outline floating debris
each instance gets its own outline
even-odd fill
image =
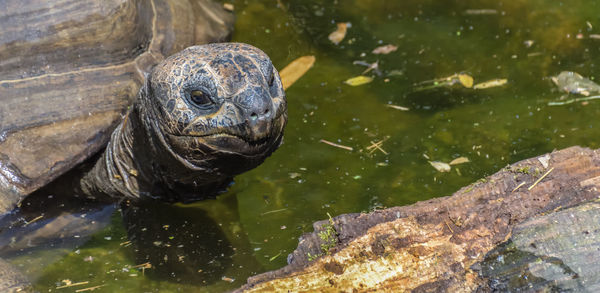
[[[86,281],[74,283],[70,280],[69,279],[65,279],[61,281],[64,285],[58,286],[55,288],[58,289],[66,288],[70,287],[84,285],[89,283],[89,281]]]
[[[369,83],[373,81],[373,79],[372,77],[360,75],[349,79],[343,82],[351,86],[358,86],[363,85]]]
[[[288,210],[288,208],[283,208],[281,209],[273,210],[262,213],[261,215],[264,215],[262,216],[269,214],[276,213]]]
[[[370,141],[371,145],[366,148],[369,153],[369,154],[373,154],[377,149],[386,155],[390,154],[382,148],[383,143],[390,137],[387,137],[382,140],[376,142]]]
[[[368,68],[366,70],[361,73],[361,75],[363,75],[371,71],[372,70],[379,76],[383,75],[379,69],[379,65],[378,61],[371,63],[369,63],[365,61],[358,60],[353,62],[354,65],[360,65],[365,66]]]
[[[86,262],[91,262],[89,263],[93,262],[94,259],[93,256],[87,256],[85,257],[84,257],[83,261]]]
[[[461,157],[457,158],[453,160],[448,164],[450,165],[456,165],[470,162],[470,160],[468,158],[464,157]]]
[[[468,9],[463,12],[467,15],[493,15],[498,13],[499,12],[495,9]]]
[[[600,92],[600,85],[599,85],[575,72],[563,71],[558,76],[550,78],[557,87],[564,91],[568,93],[574,94],[578,94],[588,96],[593,92]]]
[[[92,291],[98,289],[107,285],[108,284],[102,284],[104,285],[93,286],[95,287],[90,287],[82,289],[79,289],[74,292],[79,292]]]
[[[461,84],[466,88],[471,88],[473,85],[473,77],[469,76],[471,75],[463,74],[458,74],[458,79]]]
[[[28,226],[28,225],[37,221],[41,219],[42,217],[43,219],[43,215],[39,215],[41,216],[38,216],[35,218],[29,221],[25,221],[27,222],[22,226],[24,227]]]
[[[338,144],[322,139],[321,138],[320,142],[339,148],[344,149],[349,151],[353,151],[353,148],[351,147],[346,146]]]
[[[271,262],[273,261],[280,256],[282,252],[280,251],[278,254],[270,258],[269,261]]]
[[[588,96],[590,97],[576,98],[567,100],[559,102],[548,102],[547,105],[550,106],[558,106],[565,105],[577,102],[583,102],[591,100],[600,99],[600,96]]]
[[[328,37],[330,41],[337,45],[345,38],[347,31],[348,26],[349,28],[349,23],[337,23],[337,28],[334,32],[330,33]]]
[[[528,48],[532,47],[535,42],[534,40],[526,40],[523,42],[526,47]]]
[[[387,75],[388,76],[400,76],[404,75],[404,72],[401,70],[393,69],[395,70],[391,70]]]
[[[235,279],[224,276],[221,278],[221,280],[232,283],[236,280]]]
[[[309,70],[313,66],[316,59],[315,56],[309,56],[303,56],[296,59],[290,63],[284,68],[280,71],[280,75],[283,87],[285,89],[289,88],[293,84]]]
[[[437,161],[428,161],[434,168],[440,172],[448,172],[451,170],[451,166],[448,164],[443,162]]]
[[[479,83],[473,86],[473,89],[484,89],[501,86],[506,84],[507,83],[507,79],[494,79],[485,82]]]
[[[390,104],[386,104],[385,106],[389,108],[390,108],[403,111],[409,111],[410,109],[406,107]]]
[[[473,77],[467,74],[462,73],[458,74],[454,74],[450,76],[421,82],[416,85],[420,85],[415,88],[415,91],[419,91],[432,89],[440,87],[448,87],[452,86],[457,83],[461,84],[464,88],[472,88],[473,84]]]
[[[372,54],[388,54],[397,50],[398,48],[398,47],[394,45],[389,44],[387,45],[382,46],[375,48],[372,52]]]

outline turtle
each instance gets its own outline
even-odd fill
[[[255,46],[239,43],[219,43],[229,38],[234,18],[223,6],[210,1],[166,0],[132,0],[82,1],[72,0],[34,1],[0,0],[0,157],[0,216],[8,214],[26,197],[86,160],[95,160],[85,172],[72,178],[72,195],[94,199],[133,200],[155,199],[168,202],[189,202],[213,197],[227,188],[234,176],[258,166],[281,145],[287,118],[287,103],[279,74],[266,54]],[[9,269],[7,265],[0,263],[0,275]]]

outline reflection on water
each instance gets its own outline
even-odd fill
[[[234,251],[221,228],[204,211],[189,209],[184,209],[171,205],[152,201],[137,205],[123,206],[123,221],[128,232],[128,238],[135,252],[135,262],[139,264],[150,263],[153,267],[145,272],[150,278],[188,284],[211,284],[220,280],[226,270],[231,264]]]
[[[387,206],[402,205],[433,197],[446,195],[517,160],[576,144],[598,149],[600,102],[574,103],[562,106],[547,106],[562,95],[549,79],[562,71],[573,71],[592,79],[599,74],[595,63],[600,55],[598,7],[595,1],[518,0],[514,1],[323,1],[317,0],[233,1],[237,16],[235,41],[247,42],[265,50],[279,69],[300,56],[316,55],[316,63],[310,71],[288,90],[289,118],[284,145],[260,167],[238,177],[230,191],[217,199],[191,205],[159,208],[141,224],[162,231],[161,244],[187,237],[184,247],[203,229],[201,223],[216,223],[198,243],[216,244],[208,253],[221,264],[204,268],[215,273],[212,277],[196,269],[196,276],[214,282],[208,286],[192,281],[196,285],[176,283],[182,272],[178,271],[175,278],[160,276],[134,267],[146,259],[137,259],[135,242],[128,246],[122,243],[129,241],[121,216],[117,212],[108,227],[95,235],[83,246],[45,268],[37,283],[39,291],[46,291],[62,280],[89,281],[89,286],[104,285],[106,290],[148,291],[203,290],[211,292],[227,290],[244,282],[247,276],[283,266],[301,234],[312,230],[311,223],[335,214],[365,211]],[[477,83],[499,78],[508,80],[504,86],[478,90],[454,86],[415,92],[414,84],[450,75],[467,72]],[[171,264],[191,267],[181,269],[194,276],[192,267],[206,265],[205,260],[193,260],[197,253],[175,250],[166,257]],[[354,87],[342,82],[361,74],[366,68],[353,62],[378,63],[381,76],[374,74],[372,83]],[[459,157],[467,157],[471,162],[452,167],[451,173],[439,173],[428,161],[448,162]],[[344,40],[335,46],[328,38],[338,22],[351,22]],[[146,247],[159,257],[164,246],[155,245],[154,235],[145,235]],[[397,45],[399,49],[386,55],[371,54],[372,49],[387,44]],[[320,143],[321,139],[352,147],[351,152]],[[370,153],[368,147],[382,140],[381,151]],[[163,231],[161,222],[172,218],[176,221]],[[219,240],[223,235],[232,246],[220,246]],[[406,107],[408,112],[390,108],[388,104]]]

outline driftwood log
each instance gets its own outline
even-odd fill
[[[313,233],[302,235],[298,247],[288,258],[289,265],[278,270],[251,277],[238,292],[402,292],[464,292],[566,290],[598,291],[600,284],[600,203],[596,201],[600,184],[600,150],[572,147],[542,156],[521,161],[505,168],[497,173],[461,189],[451,196],[424,201],[410,206],[396,207],[365,214],[347,214],[315,223]]]

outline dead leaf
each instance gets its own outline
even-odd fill
[[[434,168],[440,172],[448,172],[451,170],[451,166],[448,164],[443,162],[435,161],[428,161]]]
[[[303,56],[298,58],[293,61],[280,71],[280,76],[284,89],[286,89],[294,83],[310,69],[313,65],[316,59],[315,56]]]
[[[230,12],[233,12],[234,10],[234,5],[230,3],[224,3],[223,6],[224,9]]]
[[[548,163],[550,159],[550,155],[549,154],[545,154],[547,155],[538,158],[538,159],[542,165],[545,169],[548,167]]]
[[[464,74],[458,74],[458,78],[460,82],[463,86],[467,88],[471,88],[473,85],[473,79],[470,75]]]
[[[501,86],[507,83],[507,79],[494,79],[485,82],[479,83],[473,86],[474,89],[486,89],[488,88]]]
[[[336,31],[332,32],[328,37],[330,41],[337,45],[345,38],[347,30],[348,24],[349,23],[337,23],[337,27]]]
[[[464,157],[461,157],[457,158],[453,160],[448,164],[450,165],[456,165],[470,162],[470,160],[468,158]]]
[[[397,50],[398,48],[398,47],[394,45],[389,44],[387,45],[381,46],[376,48],[371,52],[374,54],[388,54]]]
[[[361,75],[349,79],[343,82],[351,86],[357,86],[365,84],[372,82],[373,78],[371,77]]]

